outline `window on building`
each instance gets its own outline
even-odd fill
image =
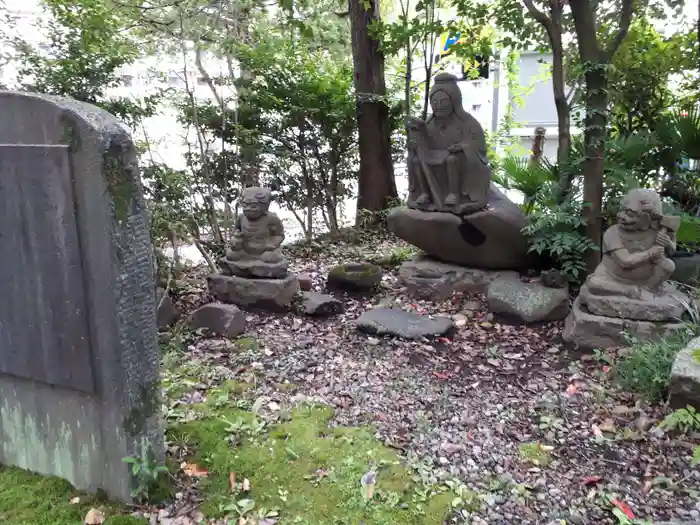
[[[476,112],[480,111],[481,107],[481,104],[473,104],[471,108],[472,112]]]
[[[200,85],[206,85],[207,83],[204,77],[200,76],[198,76],[197,79],[197,84]]]
[[[122,75],[120,78],[121,84],[127,87],[131,87],[133,84],[134,77],[131,75],[126,74],[128,75]]]
[[[168,76],[168,84],[172,86],[176,86],[179,87],[184,85],[184,83],[183,79],[178,76],[174,75],[170,75],[172,76]]]

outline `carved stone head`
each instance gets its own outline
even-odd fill
[[[241,202],[243,213],[248,219],[255,220],[267,214],[271,200],[271,192],[268,188],[254,187],[248,187],[243,190]]]
[[[643,231],[649,229],[654,221],[662,217],[662,206],[660,197],[657,192],[647,189],[633,189],[623,197],[617,219],[619,226],[623,229],[631,231]]]
[[[462,96],[461,91],[457,82],[458,78],[454,75],[447,73],[442,73],[437,75],[430,93],[430,103],[434,116],[441,118],[449,116],[455,111],[461,119],[460,112],[464,111],[462,107]]]

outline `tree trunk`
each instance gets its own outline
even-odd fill
[[[388,208],[392,200],[397,197],[391,154],[389,112],[384,99],[386,92],[384,73],[384,58],[379,46],[379,42],[370,36],[369,27],[373,20],[378,19],[379,15],[378,0],[370,0],[369,8],[365,8],[364,0],[348,0],[351,30],[354,71],[354,79],[357,101],[357,116],[358,120],[360,167],[356,224],[361,225],[363,211],[378,212]]]
[[[603,230],[602,204],[604,185],[604,166],[605,144],[607,132],[607,67],[627,34],[634,10],[633,0],[623,0],[620,12],[619,29],[606,50],[601,48],[598,39],[594,5],[591,0],[578,0],[569,3],[575,27],[581,64],[585,65],[586,111],[584,138],[586,155],[583,168],[584,183],[583,194],[584,206],[583,215],[587,221],[587,235],[597,246],[601,247]],[[586,258],[588,271],[593,272],[601,260],[600,251],[589,251]]]
[[[604,163],[607,117],[607,81],[605,73],[599,69],[586,72],[585,77],[588,96],[586,106],[586,117],[585,146],[586,158],[583,165],[583,198],[585,205],[583,214],[587,221],[586,235],[599,246],[602,240],[603,228],[602,203],[604,188]],[[587,255],[587,268],[589,272],[593,272],[601,260],[600,251],[591,250]]]
[[[554,100],[558,122],[558,139],[557,162],[560,172],[560,177],[557,198],[557,203],[562,204],[570,194],[574,179],[576,174],[566,167],[571,147],[571,135],[570,130],[571,122],[570,113],[571,109],[567,97],[565,87],[564,60],[564,52],[561,31],[561,18],[556,26],[556,20],[553,33],[552,44],[553,59],[552,64],[552,83]]]

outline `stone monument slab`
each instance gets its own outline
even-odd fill
[[[64,478],[79,489],[93,491],[103,488],[110,497],[130,501],[133,482],[125,457],[141,455],[144,446],[150,448],[158,459],[164,458],[163,432],[159,422],[159,355],[157,347],[155,287],[148,215],[143,195],[133,142],[124,127],[112,116],[96,107],[64,98],[0,91],[0,232],[0,272],[6,276],[0,303],[0,463]]]

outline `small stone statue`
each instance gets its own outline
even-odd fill
[[[677,289],[669,279],[675,268],[673,260],[669,258],[676,249],[675,237],[680,224],[680,218],[663,215],[660,197],[655,191],[644,189],[633,189],[623,198],[617,220],[603,235],[602,262],[583,285],[566,320],[562,336],[564,340],[589,348],[606,348],[626,345],[628,337],[646,341],[662,338],[685,328],[686,305],[690,304],[690,298]]]
[[[673,254],[676,248],[675,234],[680,224],[680,217],[663,216],[660,197],[655,191],[643,189],[636,189],[629,192],[622,200],[616,223],[604,233],[602,262],[587,282],[587,287],[590,294],[608,296],[612,295],[638,299],[646,298],[650,300],[667,292],[664,285],[675,269],[675,264],[669,257]]]
[[[407,120],[408,143],[409,207],[426,211],[450,212],[459,215],[472,213],[487,207],[491,173],[487,159],[485,135],[479,122],[463,109],[461,92],[457,83],[457,77],[448,73],[441,73],[436,77],[430,93],[430,102],[433,114],[425,121],[414,117]]]
[[[268,211],[271,200],[271,192],[268,188],[250,187],[243,190],[241,202],[243,213],[239,215],[236,221],[234,235],[230,247],[226,252],[226,256],[220,262],[222,267],[229,270],[234,275],[245,277],[282,278],[287,275],[288,262],[282,255],[280,247],[284,239],[284,231],[282,223],[277,215]]]

